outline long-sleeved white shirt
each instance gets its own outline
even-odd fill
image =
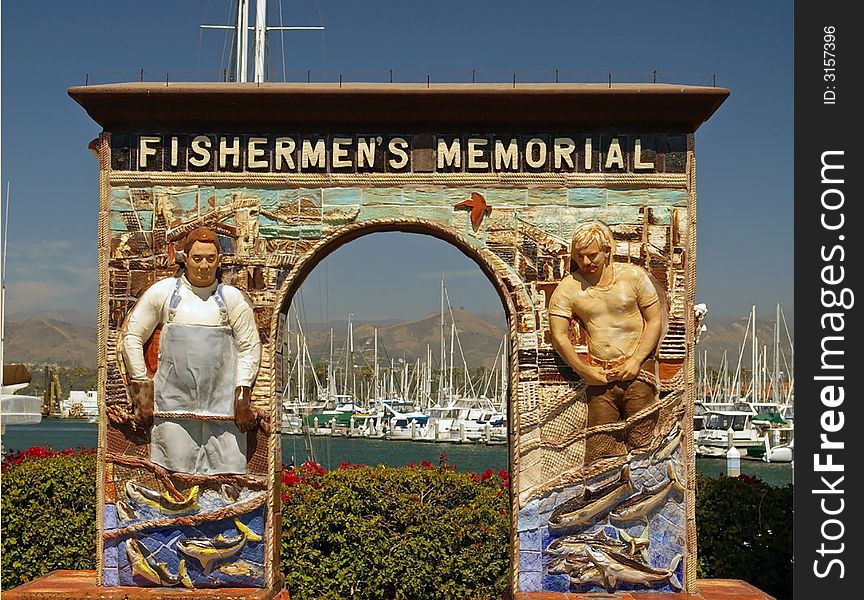
[[[171,277],[160,280],[147,289],[134,307],[128,321],[123,341],[123,348],[128,374],[132,380],[145,380],[147,376],[143,345],[158,325],[168,321],[170,300],[176,284],[176,278]],[[260,367],[261,345],[252,308],[241,290],[229,285],[222,285],[222,294],[228,315],[228,325],[232,328],[237,350],[237,361],[235,373],[235,386],[251,386]],[[221,325],[221,315],[214,294],[218,281],[207,287],[197,287],[190,285],[184,274],[181,278],[179,293],[181,299],[177,307],[173,322],[190,325],[215,326]]]

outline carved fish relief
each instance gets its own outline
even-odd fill
[[[550,516],[548,526],[549,531],[553,533],[566,531],[589,524],[594,519],[604,516],[623,499],[633,494],[635,490],[630,479],[629,465],[624,465],[618,480],[595,491],[586,489],[581,496],[577,496],[556,507]]]
[[[676,590],[681,590],[682,586],[675,572],[682,558],[681,554],[676,555],[666,569],[655,568],[641,563],[620,553],[604,551],[600,549],[589,546],[586,551],[590,561],[597,569],[601,575],[600,580],[594,582],[602,585],[609,594],[616,590],[619,583],[631,584],[641,586],[649,586],[654,583],[667,582]]]
[[[240,552],[247,542],[257,542],[263,540],[260,535],[252,531],[236,518],[234,520],[240,534],[225,538],[221,534],[214,539],[202,538],[187,538],[177,543],[178,551],[198,561],[204,570],[205,575],[209,575],[213,568],[213,563],[224,560],[233,556]]]
[[[257,578],[261,576],[263,572],[259,567],[241,559],[233,562],[223,564],[216,568],[218,571],[227,575],[244,577]]]
[[[115,505],[116,507],[117,513],[121,521],[130,521],[139,518],[136,512],[128,502],[124,500],[118,500]]]
[[[646,564],[648,563],[648,549],[650,542],[647,523],[642,533],[639,537],[630,536],[625,529],[619,530],[619,535],[622,541],[626,543],[628,547],[626,554],[630,556],[634,556],[638,553]]]
[[[685,488],[679,479],[670,460],[667,464],[668,481],[652,488],[644,488],[638,493],[633,495],[617,506],[609,514],[610,521],[625,522],[644,518],[659,506],[664,503],[669,493],[674,489],[684,493]]]
[[[199,486],[192,487],[184,499],[177,501],[171,498],[164,492],[160,494],[129,479],[125,486],[125,493],[132,502],[141,506],[146,506],[167,515],[179,515],[194,512],[199,508],[198,498],[199,492]]]
[[[175,576],[169,572],[166,563],[157,561],[141,542],[134,538],[129,538],[126,542],[126,550],[133,576],[138,575],[156,585],[172,587],[182,585],[188,588],[194,588],[193,584],[187,572],[185,560],[181,559],[178,565],[178,572]]]

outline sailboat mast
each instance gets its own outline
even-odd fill
[[[351,321],[352,313],[349,313],[349,329],[348,333],[349,337],[348,344],[349,342],[349,366],[351,374],[351,394],[356,397],[356,384],[354,370],[354,359],[353,355],[354,351],[353,338],[353,324]]]
[[[752,333],[751,346],[751,401],[756,401],[756,393],[758,382],[758,346],[756,330],[756,307],[754,303],[751,308]]]
[[[301,353],[298,377],[298,385],[299,389],[298,392],[301,404],[305,402],[305,361],[306,357],[305,348],[305,338],[302,338],[300,334],[298,334],[297,346]]]
[[[238,6],[236,30],[235,41],[235,74],[237,82],[247,82],[248,47],[247,39],[249,10],[248,0],[238,0]]]
[[[780,342],[780,304],[778,303],[776,307],[775,315],[774,338],[774,348],[773,352],[774,364],[773,368],[774,372],[773,398],[775,403],[780,403]]]
[[[428,355],[427,366],[427,371],[428,379],[427,383],[428,391],[427,404],[426,408],[430,407],[434,404],[432,398],[431,392],[432,388],[433,366],[433,356],[431,348],[431,345],[429,345],[427,355]]]
[[[421,365],[421,361],[419,357],[417,357],[415,365],[416,389],[416,394],[417,406],[421,406],[422,402],[422,395],[423,389]]]
[[[256,20],[254,32],[254,82],[259,83],[264,82],[265,55],[266,33],[266,12],[267,0],[256,0]]]
[[[444,325],[444,280],[442,276],[441,285],[440,321],[439,319],[440,329],[440,349],[439,372],[439,384],[438,389],[439,405],[444,406],[443,396],[445,365],[445,348]]]
[[[331,326],[330,330],[329,351],[329,355],[327,367],[327,383],[328,393],[333,393],[333,388],[335,388],[335,378],[333,368],[333,329]]]
[[[373,393],[376,400],[380,397],[379,392],[379,376],[378,353],[378,337],[377,326],[374,330],[374,391]]]
[[[500,375],[500,387],[499,404],[502,408],[502,412],[504,412],[507,401],[506,393],[507,383],[507,358],[509,355],[508,339],[506,334],[503,341],[503,349],[501,358]]]
[[[10,190],[10,182],[7,181],[5,210],[0,205],[0,380],[2,380],[2,376],[4,361],[5,325],[5,272],[6,244],[8,233],[8,210]],[[6,229],[3,228],[3,217],[4,213],[6,217]]]
[[[453,378],[454,370],[454,354],[455,332],[455,322],[451,322],[451,332],[449,353],[449,383],[448,385],[451,396],[454,394],[454,382]]]

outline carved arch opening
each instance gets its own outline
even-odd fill
[[[518,393],[519,370],[517,333],[519,329],[517,306],[527,306],[531,303],[523,282],[517,277],[508,277],[507,265],[487,248],[478,248],[461,233],[431,221],[416,219],[393,218],[370,220],[345,226],[322,239],[297,261],[279,288],[273,308],[274,316],[286,311],[305,280],[321,261],[338,249],[361,237],[374,233],[389,232],[409,233],[432,236],[454,246],[477,265],[493,287],[504,308],[509,337],[507,413],[508,429],[508,458],[510,477],[511,530],[516,531],[517,502],[519,486],[517,441],[519,416],[518,411],[519,402]],[[278,342],[281,338],[280,319],[274,317],[271,322],[269,340],[269,355],[276,358]],[[275,369],[269,383],[271,397],[276,397],[276,386]],[[514,557],[511,553],[511,570]],[[274,402],[274,411],[279,409]]]

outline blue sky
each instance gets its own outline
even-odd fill
[[[470,82],[473,70],[478,81],[553,81],[557,68],[561,82],[605,82],[610,72],[614,81],[650,81],[655,69],[659,82],[698,85],[716,84],[731,89],[731,96],[696,134],[698,214],[697,299],[708,304],[711,316],[744,317],[755,302],[761,318],[773,318],[775,303],[782,302],[787,319],[793,315],[793,105],[792,2],[775,0],[707,2],[672,0],[661,3],[582,1],[541,2],[444,0],[421,2],[380,0],[373,2],[282,0],[282,24],[325,26],[324,32],[285,32],[284,59],[279,33],[270,33],[270,80],[304,81],[309,70],[313,81],[388,81],[390,68],[398,81]],[[11,184],[6,282],[9,313],[67,307],[96,315],[97,164],[85,147],[100,129],[66,93],[68,86],[138,80],[143,68],[146,81],[220,81],[228,58],[224,33],[200,30],[199,25],[229,23],[229,0],[109,0],[24,2],[5,0],[2,9],[2,184]],[[439,279],[444,274],[453,306],[495,313],[500,303],[478,269],[457,250],[436,239],[405,234],[373,234],[338,250],[312,273],[302,293],[308,319],[343,318],[351,311],[357,319],[413,318],[439,310]],[[280,24],[279,2],[270,0],[269,25]],[[358,258],[371,265],[367,273],[355,270]],[[330,293],[326,306],[317,297],[324,289]]]

